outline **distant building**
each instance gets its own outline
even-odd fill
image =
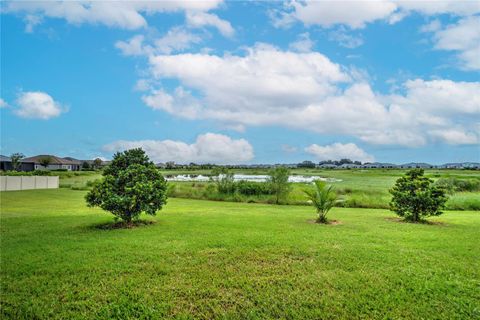
[[[6,156],[0,155],[0,170],[4,171],[8,171],[13,170],[13,167],[11,162],[11,158]]]
[[[465,162],[467,163],[462,163],[462,168],[465,169],[478,169],[476,170],[480,169],[480,163],[476,162]]]
[[[373,163],[366,163],[360,167],[365,168],[377,168],[388,169],[397,168],[398,166],[394,164],[390,163],[382,163],[377,162]]]
[[[480,169],[480,163],[476,162],[466,162],[462,163],[448,163],[438,166],[438,168],[445,169]]]
[[[6,156],[0,155],[0,170],[3,171],[9,171],[13,170],[13,166],[12,163],[11,158]],[[20,165],[18,169],[20,171],[32,171],[34,170],[34,166],[33,162],[25,161],[25,159],[21,159],[23,160],[20,160]]]
[[[339,166],[335,166],[337,167],[334,169],[353,169],[362,168],[362,166],[357,164],[351,163],[346,163]]]
[[[436,166],[426,163],[415,163],[411,162],[413,163],[407,163],[399,166],[397,167],[407,169],[418,168],[429,169],[436,168]]]
[[[317,167],[319,168],[324,169],[336,169],[338,166],[334,164],[321,164]]]
[[[362,168],[381,168],[381,164],[377,162],[373,163],[366,163],[362,165]]]
[[[77,171],[81,169],[81,162],[77,160],[70,160],[65,158],[61,158],[53,155],[38,155],[36,156],[22,159],[22,163],[23,162],[33,163],[34,170],[58,170]],[[50,158],[50,163],[45,167],[42,163],[43,159]]]
[[[65,157],[64,159],[70,160],[72,161],[79,162],[81,167],[82,167],[84,163],[87,163],[90,168],[94,168],[95,164],[95,160],[80,160],[70,157]],[[102,168],[110,164],[111,162],[112,161],[101,160],[100,164],[100,168]]]

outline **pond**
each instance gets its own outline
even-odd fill
[[[214,180],[218,179],[218,176],[192,175],[165,175],[166,181],[192,182],[207,182],[212,179]],[[316,180],[320,180],[330,182],[337,182],[342,180],[332,178],[328,178],[317,176],[310,176],[290,175],[289,178],[289,182],[296,183],[311,183]],[[234,181],[242,181],[262,182],[266,182],[269,176],[267,175],[253,175],[237,174],[233,174]]]

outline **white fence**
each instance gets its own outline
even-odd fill
[[[59,176],[0,176],[0,191],[28,190],[33,189],[52,189],[59,188]]]

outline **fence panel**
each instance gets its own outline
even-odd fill
[[[54,189],[59,188],[59,176],[0,176],[0,191],[30,190],[35,189]]]

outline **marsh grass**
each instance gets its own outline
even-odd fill
[[[336,205],[349,208],[369,208],[388,209],[391,197],[388,191],[399,177],[407,171],[394,169],[323,170],[317,169],[294,169],[291,174],[304,175],[317,175],[330,178],[340,179],[342,181],[333,183],[337,193],[344,201]],[[274,203],[274,197],[270,195],[256,195],[224,194],[218,193],[212,184],[201,182],[170,182],[168,193],[170,197],[236,202],[257,203],[264,203],[269,204]],[[102,177],[99,172],[57,172],[60,176],[60,187],[75,190],[88,190],[92,182]],[[480,210],[480,191],[472,192],[456,192],[450,195],[446,205],[448,210]],[[425,175],[435,180],[444,179],[450,180],[480,181],[480,172],[472,170],[426,170]],[[304,190],[313,187],[307,184],[295,183],[288,197],[282,204],[301,205],[308,205]],[[212,172],[208,170],[189,171],[173,170],[163,170],[163,174],[200,174],[208,175]],[[267,170],[234,170],[235,173],[252,174],[266,174]]]

